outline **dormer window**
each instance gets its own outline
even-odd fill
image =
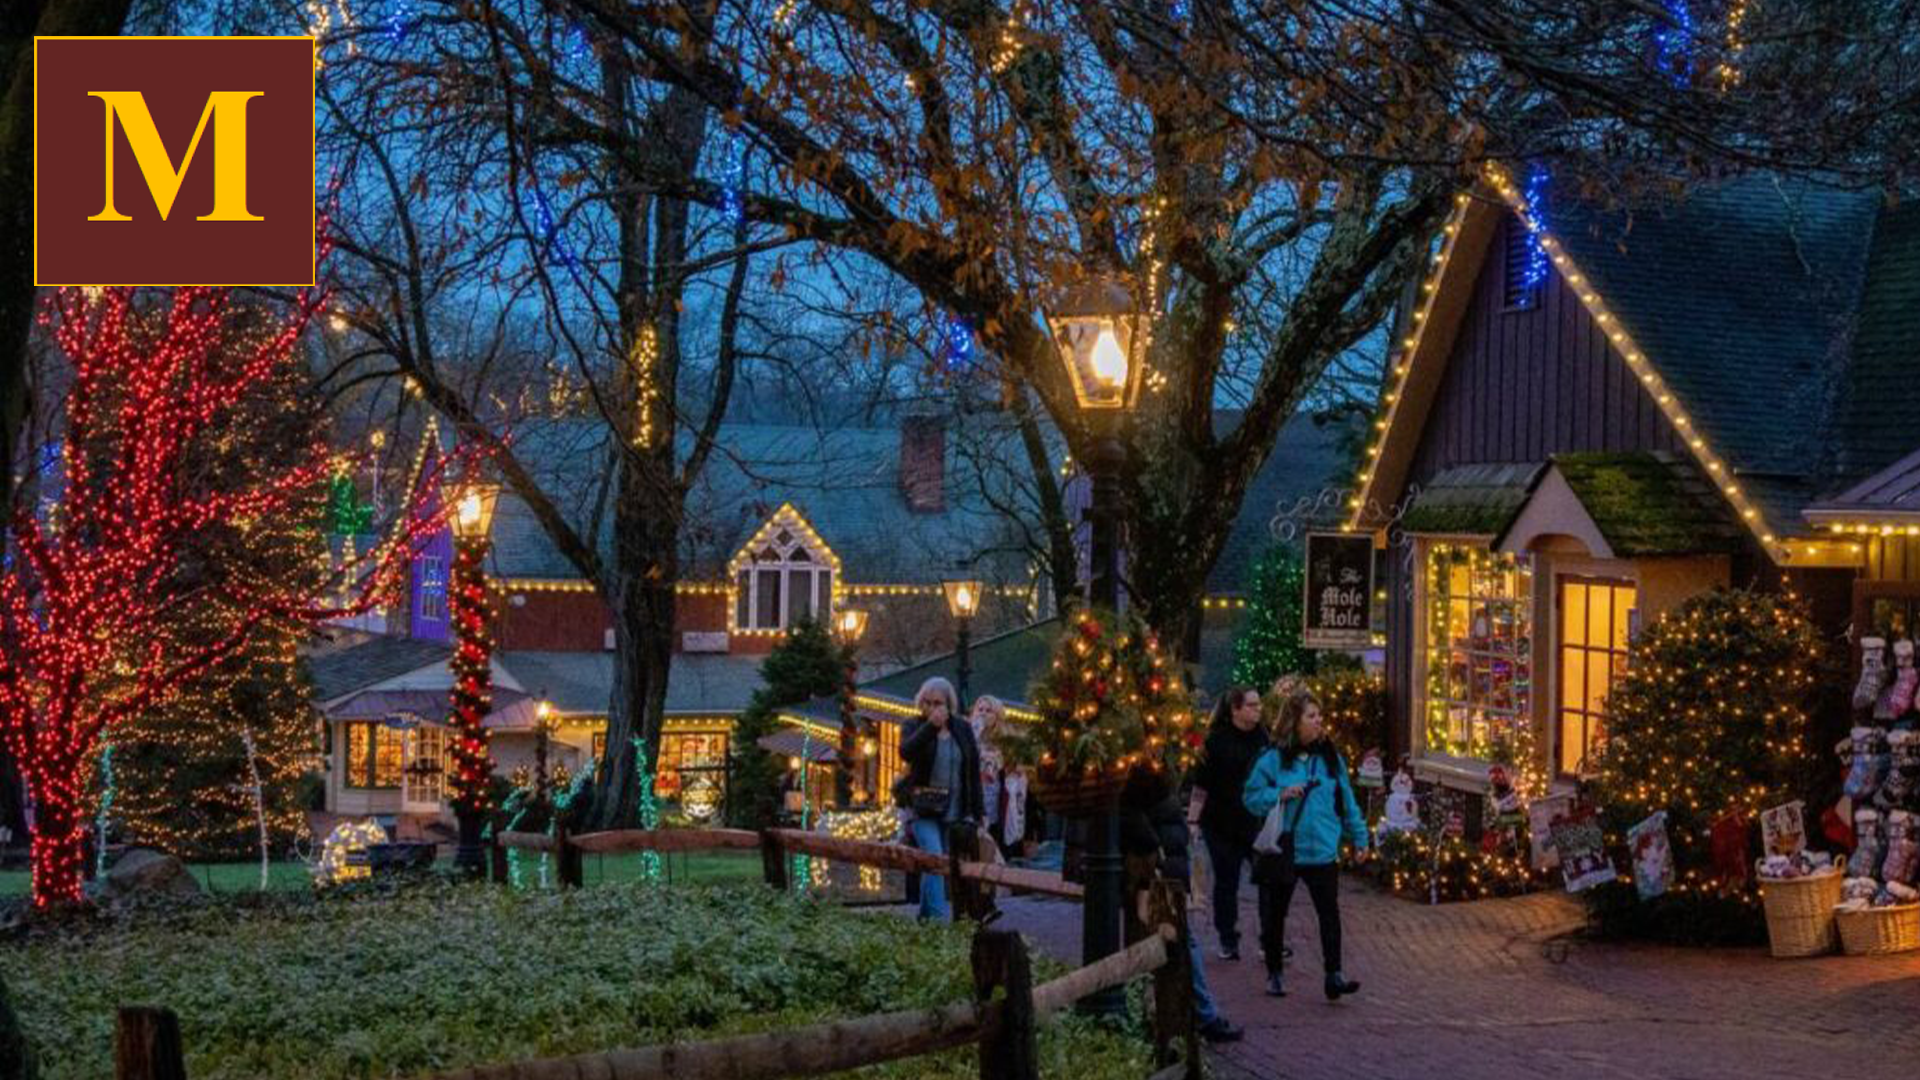
[[[831,553],[790,507],[783,507],[733,561],[734,610],[733,628],[738,631],[774,632],[784,630],[804,620],[825,621],[831,616],[835,561]]]

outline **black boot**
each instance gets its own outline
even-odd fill
[[[1267,981],[1266,994],[1270,996],[1283,997],[1287,995],[1284,985],[1283,977],[1281,972],[1276,971],[1269,973]]]
[[[1325,993],[1328,1000],[1333,1001],[1345,995],[1353,994],[1359,990],[1360,984],[1356,981],[1346,980],[1342,974],[1335,972],[1327,975],[1325,982]]]

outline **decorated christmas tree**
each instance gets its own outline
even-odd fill
[[[315,769],[320,749],[305,669],[296,652],[308,634],[303,624],[273,620],[255,628],[238,647],[146,709],[130,715],[109,737],[114,751],[110,823],[124,839],[191,858],[268,857],[291,840],[301,816],[294,791],[302,776]],[[246,592],[261,594],[290,586],[316,594],[329,576],[324,538],[295,512],[258,519],[216,522],[184,539],[176,589],[185,597],[168,632],[182,642],[215,645],[233,636],[248,614],[216,590],[197,588],[197,579],[213,572],[246,582]],[[189,448],[182,467],[209,487],[237,490],[300,465],[319,436],[319,410],[304,396],[301,372],[286,367],[237,403],[220,437]],[[327,489],[317,484],[303,496],[318,503]]]
[[[1795,596],[1718,589],[1690,599],[1650,627],[1633,644],[1630,668],[1608,699],[1608,727],[1594,785],[1610,845],[1623,843],[1630,827],[1664,811],[1674,873],[1665,893],[1655,904],[1640,900],[1625,882],[1589,890],[1588,897],[1602,917],[1627,930],[1629,923],[1683,936],[1729,933],[1752,925],[1729,912],[1758,908],[1750,883],[1750,839],[1759,811],[1790,800],[1808,765],[1806,737],[1822,659],[1822,644],[1804,603]]]
[[[1317,653],[1302,646],[1304,569],[1299,555],[1291,545],[1276,543],[1260,556],[1253,567],[1245,619],[1234,640],[1233,683],[1266,691],[1283,674],[1311,674],[1316,666]]]

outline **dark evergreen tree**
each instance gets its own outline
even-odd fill
[[[1302,646],[1304,570],[1299,554],[1290,544],[1276,543],[1259,557],[1252,571],[1245,619],[1234,641],[1233,683],[1266,691],[1279,676],[1291,673],[1310,674],[1316,670],[1316,654]]]
[[[778,729],[777,710],[838,692],[844,682],[847,657],[823,625],[808,621],[794,626],[761,666],[762,682],[735,728],[731,751],[731,774],[727,817],[736,827],[761,828],[773,824],[780,808],[783,761],[760,746],[758,740]]]

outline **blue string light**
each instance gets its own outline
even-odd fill
[[[386,22],[386,33],[392,43],[397,44],[401,43],[415,21],[411,0],[395,0]]]
[[[1190,6],[1187,0],[1172,0],[1170,7],[1170,13],[1173,20],[1179,23],[1184,23],[1188,21],[1190,14]]]
[[[543,192],[537,184],[531,189],[534,201],[533,214],[539,243],[543,256],[549,257],[563,268],[571,268],[573,257],[557,225],[549,204]]]
[[[1545,281],[1548,270],[1548,261],[1540,241],[1541,234],[1546,228],[1546,204],[1549,173],[1545,166],[1535,163],[1529,167],[1524,193],[1527,214],[1526,263],[1522,282],[1529,296]]]
[[[58,465],[61,459],[62,445],[61,440],[56,439],[50,441],[41,447],[37,469],[40,476],[44,477],[49,476]]]
[[[970,366],[973,349],[973,329],[969,320],[958,316],[952,316],[947,319],[944,332],[945,345],[944,360],[948,372],[956,372],[964,370]]]
[[[589,44],[582,26],[577,22],[571,22],[569,26],[566,56],[567,60],[572,63],[578,63],[587,56],[589,49]]]
[[[1656,51],[1655,65],[1657,69],[1669,75],[1677,88],[1686,88],[1690,82],[1693,25],[1688,0],[1665,0],[1665,9],[1668,17],[1654,32]]]
[[[721,140],[720,182],[722,186],[721,201],[721,213],[729,225],[738,225],[744,214],[744,164],[737,132],[728,131]]]

